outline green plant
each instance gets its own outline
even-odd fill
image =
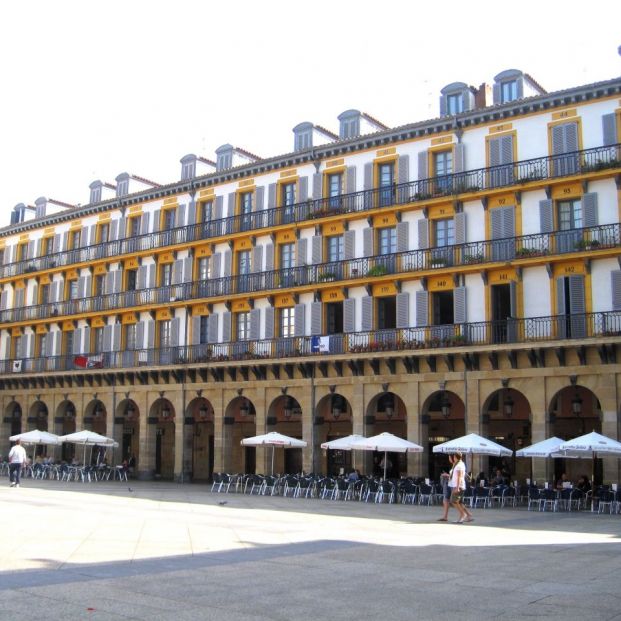
[[[432,255],[431,260],[431,265],[436,267],[441,266],[445,266],[449,263],[448,262],[447,258],[443,256],[437,256],[433,257]]]
[[[331,281],[335,279],[336,278],[336,274],[332,272],[324,272],[318,275],[318,280],[321,281]]]
[[[472,254],[464,255],[463,260],[464,263],[467,264],[479,263],[483,261],[484,257],[483,253],[476,253]]]
[[[387,272],[387,268],[383,265],[379,264],[373,266],[368,270],[367,275],[370,276],[381,276],[386,274]]]
[[[599,240],[593,239],[595,240],[581,239],[574,244],[574,248],[577,250],[586,250],[596,248],[600,246]]]
[[[516,250],[516,258],[525,258],[529,257],[540,256],[548,254],[548,250],[546,249],[530,248],[524,247]]]

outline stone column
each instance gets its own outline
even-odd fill
[[[475,373],[463,372],[463,391],[461,391],[462,399],[464,403],[464,419],[465,435],[472,433],[482,435],[482,416],[480,398],[480,376]],[[466,461],[468,470],[473,473],[474,476],[481,471],[487,472],[488,468],[488,457],[481,455],[471,455]],[[460,391],[456,389],[452,391],[459,395]],[[446,389],[450,389],[448,383]]]
[[[186,482],[185,459],[186,461],[184,437],[185,427],[185,410],[183,396],[183,389],[178,389],[173,392],[167,391],[165,396],[171,403],[174,413],[174,427],[175,431],[174,446],[174,480],[178,482]]]
[[[421,425],[421,419],[419,395],[419,382],[408,382],[397,385],[393,391],[402,399],[406,413],[406,418],[407,440],[418,444],[424,448],[428,443],[427,438],[427,434],[428,426]],[[417,453],[408,453],[407,458],[407,472],[408,476],[416,476],[423,475],[423,452]]]
[[[155,461],[155,426],[148,423],[149,411],[151,400],[147,391],[132,394],[131,397],[137,406],[140,418],[139,420],[138,457],[137,470],[136,474],[137,478],[150,480],[154,477]]]
[[[531,409],[531,442],[532,444],[542,441],[551,436],[548,418],[548,411],[549,403],[547,381],[545,377],[541,376],[528,377],[528,385],[527,389],[522,391],[529,402]],[[531,459],[532,465],[532,481],[544,481],[553,475],[553,464],[547,464],[551,460],[543,459]]]
[[[252,402],[255,408],[255,435],[261,435],[267,433],[268,404],[277,396],[274,392],[269,393],[271,398],[267,399],[266,390],[263,386],[258,385],[248,397]],[[271,448],[257,447],[256,452],[256,471],[264,473],[271,473]],[[275,471],[279,471],[275,461]],[[240,451],[244,449],[240,445]]]

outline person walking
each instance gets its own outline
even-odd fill
[[[450,503],[460,514],[460,518],[455,522],[461,524],[465,522],[473,522],[473,515],[467,510],[463,503],[463,498],[466,487],[466,471],[465,466],[462,460],[462,456],[460,452],[456,452],[453,456],[453,467],[451,479],[449,484],[451,488],[451,496]]]
[[[8,456],[9,460],[10,484],[11,487],[20,487],[20,475],[22,467],[27,463],[27,457],[25,449],[21,445],[19,438],[11,449]]]
[[[451,491],[451,487],[449,486],[450,480],[452,476],[453,462],[453,456],[449,455],[448,457],[451,468],[449,472],[442,472],[441,477],[441,481],[443,497],[443,516],[436,521],[447,522],[448,518],[448,513],[450,505]]]

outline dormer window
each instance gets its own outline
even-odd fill
[[[452,94],[447,96],[447,113],[450,115],[454,115],[463,112],[463,98],[461,94]]]
[[[310,122],[303,122],[293,128],[294,136],[294,150],[299,151],[307,149],[313,146],[312,136],[313,126]]]
[[[440,92],[440,116],[455,115],[474,109],[474,100],[474,89],[463,82],[453,82],[444,87]]]
[[[91,204],[100,202],[102,194],[102,186],[101,182],[93,182],[90,187],[90,202]]]
[[[233,152],[233,148],[229,143],[220,147],[216,150],[216,154],[217,158],[216,163],[216,167],[218,171],[224,170],[228,169],[232,167]]]
[[[518,87],[517,80],[510,80],[501,83],[501,103],[506,103],[518,99]]]
[[[188,180],[194,178],[196,175],[196,156],[192,155],[187,155],[181,159],[182,168],[181,169],[181,180]]]
[[[116,189],[116,193],[117,197],[121,197],[127,195],[129,191],[129,174],[125,173],[116,177],[117,186]]]

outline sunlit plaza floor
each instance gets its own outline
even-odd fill
[[[580,513],[529,512],[524,509],[476,509],[474,523],[464,525],[436,522],[442,508],[209,493],[209,486],[143,482],[83,484],[25,480],[19,489],[9,488],[7,478],[1,478],[0,493],[0,619],[94,619],[194,620],[387,619],[621,619],[621,516]]]

